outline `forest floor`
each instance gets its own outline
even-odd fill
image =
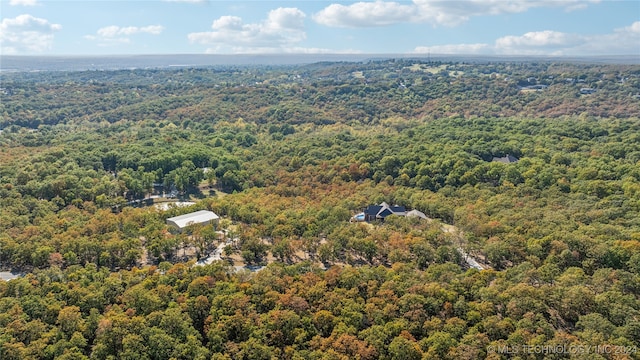
[[[206,257],[197,258],[197,249],[193,246],[188,246],[180,249],[176,251],[175,258],[183,261],[196,260],[200,263],[208,263],[211,259],[228,261],[235,269],[247,268],[253,271],[260,270],[262,266],[247,264],[242,256],[237,251],[229,256],[224,256],[221,251],[216,255],[218,249],[208,252]],[[477,254],[471,255],[465,249],[465,239],[464,234],[460,229],[453,225],[443,223],[441,226],[442,231],[453,235],[457,237],[456,249],[460,254],[469,267],[481,270],[493,268],[487,264],[485,257]],[[326,268],[326,264],[314,258],[308,253],[302,250],[296,250],[287,263],[292,264],[310,260],[322,268]],[[199,192],[207,197],[222,197],[228,195],[215,187],[211,187],[206,183],[201,183],[198,188]],[[139,265],[144,266],[153,264],[153,259],[150,259],[144,246],[143,245],[141,257],[138,262]],[[273,256],[271,252],[268,252],[260,264],[266,265],[281,260]],[[161,198],[156,198],[153,203],[161,202],[164,206],[172,202],[179,202],[179,199]],[[195,201],[199,200],[197,197],[189,196],[184,200]],[[346,263],[340,262],[332,262],[332,264],[339,264],[346,265]],[[231,244],[230,239],[226,239],[225,244]],[[427,218],[427,221],[431,222],[437,219]],[[366,223],[371,226],[375,225]]]
[[[206,264],[218,260],[226,261],[236,269],[240,269],[244,268],[253,271],[258,271],[267,265],[276,262],[282,262],[269,251],[259,264],[247,264],[241,254],[237,251],[228,256],[224,255],[220,245],[216,249],[208,252],[207,255],[197,258],[197,251],[194,246],[190,246],[182,248],[176,251],[175,258],[180,261],[184,261],[197,260],[199,265]],[[492,267],[486,263],[486,259],[482,256],[468,254],[464,247],[464,235],[462,231],[453,225],[445,224],[441,224],[441,231],[457,236],[458,241],[456,245],[456,249],[460,254],[469,267],[481,270],[491,269]],[[327,268],[326,264],[311,256],[308,252],[301,250],[296,250],[286,264],[294,264],[305,261],[310,261],[321,268]],[[138,263],[143,266],[152,264],[153,262],[148,256],[143,246],[143,253]],[[331,262],[332,265],[347,265],[347,262]],[[231,240],[227,238],[223,244],[231,244]],[[432,218],[427,221],[434,221]],[[356,260],[355,263],[360,263]]]

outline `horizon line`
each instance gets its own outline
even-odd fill
[[[472,57],[533,57],[538,58],[542,57],[555,58],[590,58],[613,57],[634,57],[640,59],[640,54],[611,54],[589,55],[564,55],[542,54],[484,54],[462,53],[371,53],[356,52],[351,53],[336,52],[334,53],[245,53],[223,54],[191,53],[141,53],[131,54],[123,53],[101,54],[4,54],[0,54],[0,57],[122,57],[145,56],[404,56],[426,57],[433,56],[449,56]]]

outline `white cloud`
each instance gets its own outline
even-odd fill
[[[423,46],[419,46],[414,49],[414,53],[425,54],[429,53],[436,54],[487,54],[492,50],[490,45],[486,44],[479,43],[477,44],[461,44],[443,45],[429,46],[431,47]]]
[[[267,54],[356,54],[363,53],[359,50],[352,49],[342,50],[338,50],[323,48],[288,47],[283,48],[265,47],[249,47],[214,47],[205,49],[205,53],[210,54],[254,54],[258,55]]]
[[[9,5],[14,6],[34,6],[38,5],[38,4],[37,0],[10,0],[9,3]]]
[[[561,53],[585,42],[584,36],[548,30],[543,31],[529,32],[519,36],[505,36],[500,38],[495,41],[495,51],[502,54],[530,54],[534,55],[538,54],[542,55],[546,54],[561,55],[557,52]]]
[[[306,15],[300,10],[296,8],[279,8],[269,12],[267,21],[265,23],[270,29],[275,30],[285,30],[289,29],[296,30],[304,30],[304,19]]]
[[[620,29],[616,29],[616,32],[626,32],[634,34],[640,34],[640,21],[636,21],[631,25],[627,27]]]
[[[266,19],[258,23],[244,23],[240,17],[232,16],[223,16],[213,21],[212,27],[213,31],[192,33],[188,34],[188,40],[193,43],[211,46],[206,51],[212,53],[262,53],[285,52],[306,38],[306,34],[304,30],[304,19],[306,15],[297,8],[279,8],[269,12]]]
[[[315,14],[312,19],[321,24],[333,27],[366,27],[385,26],[400,23],[412,22],[417,23],[430,23],[436,25],[454,26],[464,22],[473,16],[494,15],[509,13],[521,13],[533,8],[544,7],[564,8],[567,12],[584,7],[601,0],[465,0],[461,1],[441,0],[415,0],[407,4],[377,0],[373,2],[358,2],[348,5],[332,4]]]
[[[35,17],[28,14],[24,14],[13,18],[4,18],[0,24],[0,48],[4,54],[19,54],[40,53],[52,48],[54,37],[54,33],[63,27],[59,24],[54,24],[45,19]]]
[[[132,26],[122,27],[113,25],[101,28],[97,30],[96,35],[86,35],[85,38],[92,41],[98,41],[100,46],[107,46],[117,44],[125,44],[131,42],[130,36],[138,34],[144,34],[157,35],[161,34],[164,29],[164,27],[160,25],[151,25],[142,27]]]
[[[617,29],[613,32],[609,34],[585,36],[584,41],[571,50],[585,54],[607,54],[630,55],[640,56],[640,21],[636,21],[629,26]]]
[[[627,27],[616,29],[610,34],[584,35],[566,33],[549,30],[530,32],[518,36],[510,35],[499,38],[492,44],[457,44],[430,46],[419,46],[414,49],[414,53],[454,54],[518,55],[574,56],[609,55],[640,55],[640,20]]]
[[[195,3],[193,4],[200,3],[205,3],[209,1],[207,0],[164,0],[162,1],[169,2],[186,3]]]
[[[349,5],[333,4],[330,5],[313,16],[314,20],[319,23],[327,26],[336,27],[357,27],[384,26],[407,21],[412,21],[416,14],[414,5],[404,5],[394,2],[374,1],[376,2],[360,2]]]
[[[105,27],[98,30],[97,33],[99,36],[106,37],[115,37],[121,35],[127,35],[127,36],[139,33],[146,33],[154,35],[158,35],[162,32],[164,28],[159,25],[151,25],[143,27],[130,26],[126,27],[110,26]]]

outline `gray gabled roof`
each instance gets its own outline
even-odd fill
[[[514,163],[518,161],[519,161],[519,159],[509,154],[508,154],[504,157],[493,157],[492,161],[494,162],[509,163]]]
[[[406,210],[404,206],[399,206],[395,205],[390,207],[386,202],[383,202],[379,205],[370,205],[364,210],[364,214],[368,216],[374,216],[379,219],[382,219],[388,216],[393,214],[401,216],[405,216]]]
[[[423,212],[414,209],[406,213],[406,216],[409,217],[417,217],[423,219],[428,219],[428,218]]]
[[[174,217],[172,217],[167,219],[167,223],[176,226],[181,229],[186,227],[190,225],[206,223],[219,219],[219,216],[214,213],[214,212],[206,210],[202,210]]]

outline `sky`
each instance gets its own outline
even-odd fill
[[[640,57],[640,0],[424,0],[402,1],[286,1],[146,0],[121,1],[105,0],[0,0],[0,55],[118,55],[141,54],[414,54],[588,56],[632,55]]]

